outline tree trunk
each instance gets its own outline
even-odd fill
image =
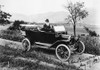
[[[74,37],[76,37],[76,24],[74,22],[73,29],[74,33]]]

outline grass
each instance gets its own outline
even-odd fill
[[[24,37],[22,36],[20,31],[18,30],[14,31],[16,30],[0,30],[0,38],[6,39],[10,40],[17,41],[21,42]]]
[[[87,53],[93,54],[96,55],[100,55],[100,44],[99,37],[97,37],[85,36],[86,37],[81,37],[81,39],[84,43],[86,48],[85,51]]]
[[[98,55],[100,55],[100,43],[98,38],[100,37],[96,37],[84,36],[85,37],[81,37],[80,41],[81,39],[84,43],[86,48],[85,52],[88,53]],[[17,41],[21,42],[24,37],[21,35],[21,32],[16,30],[17,31],[13,30],[1,30],[0,32],[0,36],[1,38],[10,40]]]
[[[46,56],[42,53],[40,52],[32,51],[34,52],[23,53],[19,50],[17,50],[10,48],[6,46],[4,47],[5,46],[0,46],[0,56],[1,54],[0,58],[0,62],[2,65],[2,67],[4,67],[8,65],[8,61],[9,63],[9,67],[12,68],[23,68],[20,70],[80,70],[78,68],[74,66],[68,65],[62,64],[64,63],[57,62]],[[30,61],[28,61],[17,59],[18,60],[14,59],[17,57],[22,57],[27,58],[38,59],[38,62],[34,63]],[[54,67],[44,66],[46,65],[40,65],[39,63],[40,61],[47,62],[45,63],[50,63],[56,65],[55,69]],[[14,57],[9,57],[12,56]]]

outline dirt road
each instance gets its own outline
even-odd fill
[[[96,64],[92,66],[90,70],[100,70],[100,62],[98,63],[96,63]]]

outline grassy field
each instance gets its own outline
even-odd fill
[[[29,52],[25,53],[20,50],[16,50],[8,47],[9,46],[0,46],[0,67],[1,65],[0,69],[1,67],[4,68],[6,67],[7,68],[19,70],[81,70],[73,65],[67,65],[63,63],[55,61],[56,60],[50,59],[53,57],[49,57],[49,56],[45,54],[41,51],[34,49],[34,52],[33,50]],[[34,59],[35,60],[39,60],[35,62],[29,61],[30,58],[31,60]],[[19,59],[17,59],[20,57],[21,58],[25,58],[29,60]],[[40,64],[41,61],[43,63]],[[45,64],[43,62],[47,62]],[[49,55],[51,55],[50,53]],[[53,53],[52,54],[53,56]]]

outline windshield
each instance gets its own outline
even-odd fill
[[[63,25],[61,26],[54,26],[54,31],[57,32],[65,32],[66,31],[64,26]]]

